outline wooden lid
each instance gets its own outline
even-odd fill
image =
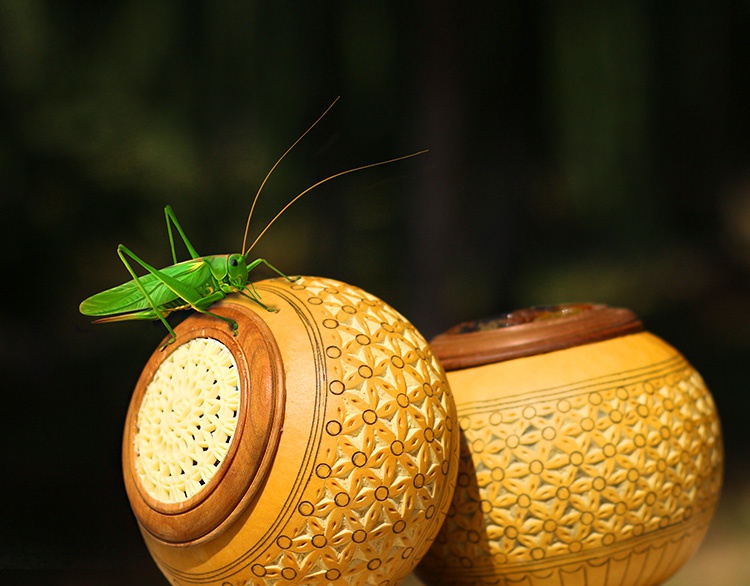
[[[211,310],[237,321],[239,327],[236,337],[231,334],[227,324],[213,317],[195,313],[176,328],[177,340],[163,351],[155,351],[147,363],[136,386],[127,416],[123,441],[123,467],[126,490],[135,516],[146,531],[161,541],[175,545],[188,545],[215,536],[226,528],[252,501],[269,472],[281,432],[285,394],[281,355],[269,328],[254,312],[237,303],[224,303]],[[227,377],[231,381],[220,390],[221,377]]]
[[[642,331],[644,326],[634,312],[628,309],[609,307],[603,304],[580,303],[522,309],[501,316],[462,323],[433,338],[430,345],[446,371],[454,370],[544,353]]]

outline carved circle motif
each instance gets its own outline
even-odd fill
[[[441,367],[416,329],[392,308],[361,290],[335,281],[303,279],[290,286],[297,296],[304,299],[320,328],[328,376],[324,431],[313,471],[320,483],[311,483],[295,512],[276,540],[277,549],[269,549],[254,567],[255,576],[246,585],[277,584],[281,578],[300,584],[338,583],[351,585],[368,584],[397,584],[416,563],[415,552],[423,552],[440,527],[434,508],[446,510],[451,494],[451,478],[457,467],[451,451],[457,450],[458,437],[450,393]]]
[[[420,576],[430,585],[521,584],[525,586],[574,583],[584,585],[647,585],[660,583],[680,567],[699,543],[715,508],[721,486],[722,455],[719,422],[713,401],[699,374],[676,352],[670,358],[641,368],[521,394],[510,393],[462,403],[462,390],[449,375],[457,401],[463,437],[456,493],[442,530],[420,568]],[[497,385],[502,387],[502,374],[498,371]]]
[[[305,427],[310,430],[292,447],[303,455],[299,469],[280,470],[276,463],[267,482],[275,482],[275,475],[286,475],[293,490],[287,495],[279,495],[277,512],[262,511],[265,525],[254,528],[254,503],[239,520],[246,526],[232,528],[211,542],[176,550],[147,539],[152,555],[172,584],[221,584],[225,586],[260,586],[281,584],[396,585],[414,568],[436,536],[451,500],[458,466],[459,434],[455,406],[442,367],[419,332],[393,308],[358,288],[328,279],[303,277],[293,283],[278,278],[254,284],[264,301],[280,309],[278,314],[267,313],[244,300],[231,297],[211,310],[242,307],[266,319],[284,354],[287,397],[295,402],[289,378],[293,376],[295,356],[286,355],[273,321],[281,317],[299,329],[290,334],[312,357],[316,374],[300,391],[312,405],[303,415],[287,406],[283,431]],[[275,462],[285,461],[288,445],[282,436]],[[245,535],[252,535],[252,541],[242,542]]]

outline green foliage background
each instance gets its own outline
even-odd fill
[[[7,399],[4,427],[11,438],[3,461],[13,475],[2,516],[0,567],[123,567],[144,582],[161,583],[143,549],[120,483],[119,440],[128,399],[141,367],[164,333],[157,323],[92,327],[76,310],[82,298],[127,279],[114,250],[120,241],[157,266],[170,262],[162,209],[170,202],[197,249],[207,254],[238,251],[251,197],[275,160],[338,94],[343,97],[330,114],[283,162],[264,191],[254,223],[255,234],[294,195],[317,180],[343,169],[427,148],[428,155],[341,178],[308,195],[276,224],[254,251],[289,273],[318,274],[356,284],[390,302],[429,337],[458,322],[536,304],[591,300],[635,309],[650,329],[683,351],[709,382],[722,414],[727,438],[728,483],[739,483],[749,439],[741,424],[749,405],[745,370],[750,340],[750,4],[742,0],[505,2],[295,2],[137,0],[100,2],[0,1],[0,236],[4,275],[0,321],[0,362]]]

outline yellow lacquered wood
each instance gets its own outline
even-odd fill
[[[454,403],[444,373],[428,344],[411,324],[385,303],[355,287],[327,279],[304,277],[292,284],[281,278],[255,283],[264,303],[279,312],[267,312],[250,300],[234,296],[211,309],[219,313],[239,306],[265,322],[281,357],[284,385],[283,423],[271,464],[253,498],[228,525],[205,539],[183,544],[167,543],[144,530],[145,542],[162,571],[172,584],[254,584],[303,583],[340,584],[398,582],[412,570],[436,535],[450,502],[457,472],[459,435]],[[191,327],[190,317],[177,330],[178,338]]]
[[[571,383],[615,375],[627,376],[628,371],[650,366],[675,357],[679,353],[659,338],[647,332],[597,342],[545,354],[530,356],[477,367],[447,372],[450,383],[461,390],[456,399],[458,405],[478,400],[497,399],[548,389],[554,389]]]
[[[541,586],[560,584],[567,586],[653,586],[668,578],[691,556],[703,538],[719,497],[723,466],[720,427],[714,403],[700,376],[675,349],[651,333],[643,332],[547,353],[448,372],[464,440],[453,504],[437,540],[419,568],[420,577],[429,585],[507,583]]]

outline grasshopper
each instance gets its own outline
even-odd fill
[[[288,153],[305,137],[336,103],[338,97],[321,115],[279,158],[264,178],[254,198],[246,223],[241,253],[202,256],[198,254],[180,225],[171,207],[167,205],[164,210],[173,264],[159,270],[144,261],[123,244],[118,245],[117,254],[133,279],[122,284],[94,295],[81,302],[79,309],[82,314],[98,318],[93,323],[106,323],[131,320],[160,320],[169,333],[169,338],[161,348],[163,350],[176,340],[176,334],[165,318],[172,312],[191,309],[226,322],[235,336],[238,328],[236,321],[210,311],[211,306],[231,293],[244,295],[268,311],[278,311],[265,305],[252,283],[248,283],[249,273],[260,265],[264,265],[290,282],[296,279],[287,276],[262,257],[249,261],[249,254],[268,229],[292,204],[317,187],[335,178],[361,170],[409,158],[427,152],[423,151],[342,171],[317,182],[297,195],[269,222],[250,246],[245,250],[252,215],[261,192],[272,173]],[[192,258],[181,262],[177,261],[172,227],[173,225]],[[148,273],[138,277],[129,261],[137,263]]]

